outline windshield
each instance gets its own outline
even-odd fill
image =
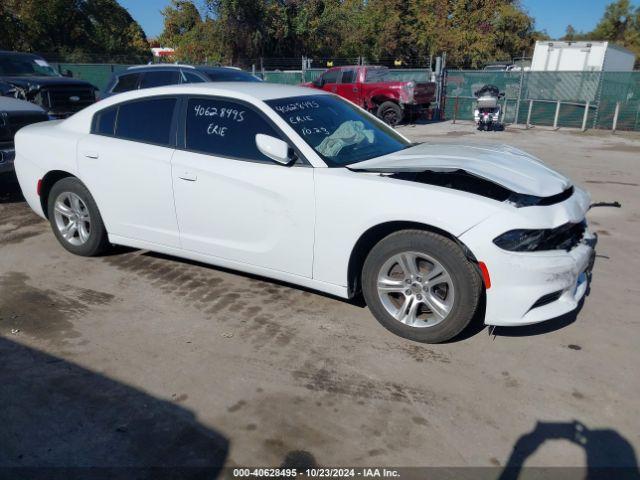
[[[0,55],[0,75],[5,76],[60,76],[45,60],[31,55]]]
[[[322,157],[329,166],[335,167],[344,166],[395,152],[410,147],[411,143],[385,124],[347,101],[331,95],[310,95],[272,100],[265,102],[272,108]]]
[[[371,83],[382,82],[386,80],[389,72],[387,68],[367,68],[365,78],[365,83]]]

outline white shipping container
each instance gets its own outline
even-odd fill
[[[556,41],[536,41],[531,67],[531,71],[632,71],[635,63],[635,57],[634,53],[624,48],[606,41],[580,41],[576,42]]]

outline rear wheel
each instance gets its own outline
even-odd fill
[[[381,104],[378,108],[377,112],[377,116],[381,119],[386,123],[392,126],[396,126],[402,121],[403,117],[403,112],[401,107],[396,103],[392,101],[386,101]]]
[[[59,180],[51,189],[48,199],[48,215],[54,234],[63,247],[72,253],[83,256],[93,256],[101,254],[108,249],[109,245],[106,231],[96,204],[88,189],[76,178],[69,177]]]
[[[405,230],[390,235],[379,242],[370,252],[365,262],[362,277],[363,293],[368,306],[376,318],[385,328],[402,337],[421,342],[434,343],[446,341],[456,336],[468,325],[475,313],[480,299],[481,285],[479,275],[460,247],[450,239],[434,233],[418,230]]]

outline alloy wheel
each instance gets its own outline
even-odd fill
[[[89,239],[91,232],[91,220],[89,211],[86,205],[79,195],[71,192],[62,192],[56,199],[54,205],[54,214],[55,224],[58,231],[65,240],[72,245],[77,246],[85,244]]]
[[[377,292],[382,303],[387,312],[398,321],[408,326],[419,328],[433,327],[446,319],[453,307],[455,291],[451,275],[440,262],[427,254],[416,252],[402,252],[391,257],[385,262],[378,273],[377,282]]]

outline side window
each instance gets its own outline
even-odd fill
[[[331,70],[325,73],[322,78],[323,78],[323,84],[337,83],[340,70],[336,69],[337,70]]]
[[[188,102],[186,117],[186,148],[193,151],[246,160],[272,163],[272,161],[258,150],[255,143],[255,136],[259,133],[281,138],[271,125],[256,111],[242,104],[229,101],[209,98],[191,98]]]
[[[144,72],[141,83],[140,88],[149,88],[162,86],[176,84],[180,82],[179,78],[178,71],[172,71],[163,70],[157,71]]]
[[[201,83],[206,81],[199,76],[191,72],[185,71],[183,69],[182,73],[183,77],[183,83]]]
[[[91,133],[95,134],[113,136],[115,131],[115,125],[118,111],[118,107],[113,107],[97,112],[94,117]]]
[[[171,145],[171,128],[173,115],[177,98],[154,98],[121,104],[118,111],[115,136],[119,138],[162,145]]]
[[[137,88],[137,84],[140,74],[136,73],[132,74],[128,74],[120,76],[112,90],[113,93],[118,93],[133,90]]]
[[[356,74],[355,70],[351,69],[347,70],[343,70],[342,73],[341,83],[343,84],[354,83],[355,81]]]

